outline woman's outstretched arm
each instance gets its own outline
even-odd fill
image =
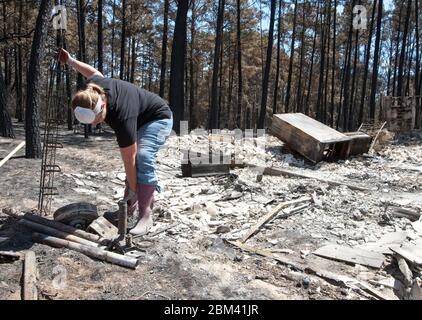
[[[71,57],[69,53],[65,50],[64,49],[60,49],[59,56],[58,58],[61,63],[65,63],[68,64],[87,78],[96,75],[103,77],[103,74],[93,67],[85,63]]]

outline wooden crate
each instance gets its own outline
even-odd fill
[[[301,113],[293,113],[291,114],[277,114],[273,116],[271,132],[292,149],[296,151],[311,161],[315,163],[325,160],[332,160],[343,159],[347,157],[349,145],[351,138]]]
[[[183,151],[184,156],[183,161],[181,166],[182,172],[182,177],[195,177],[210,176],[230,174],[230,158],[224,156],[220,153],[213,153],[205,154],[197,152],[189,151]]]

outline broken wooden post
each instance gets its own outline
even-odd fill
[[[94,247],[98,247],[99,245],[100,244],[87,240],[83,239],[65,232],[46,226],[24,219],[20,219],[19,223],[35,231],[41,232],[58,238],[65,239],[71,241],[88,246]]]
[[[36,257],[34,251],[26,251],[24,257],[23,266],[23,285],[22,296],[23,300],[38,300],[37,281],[37,276]]]
[[[85,245],[62,239],[40,233],[33,233],[32,236],[34,241],[40,243],[60,248],[64,247],[81,253],[93,258],[100,260],[105,261],[125,267],[133,269],[136,269],[138,263],[137,259],[112,252],[107,251],[103,249]]]
[[[25,219],[45,226],[53,228],[58,230],[84,239],[90,241],[100,244],[105,244],[107,240],[97,235],[89,233],[84,231],[67,225],[57,221],[47,219],[40,216],[35,215],[27,213],[22,217]]]
[[[273,210],[262,217],[259,220],[254,226],[250,228],[250,229],[241,240],[242,243],[246,242],[247,240],[255,234],[268,222],[277,216],[278,214],[282,209],[287,207],[291,205],[305,202],[312,201],[312,197],[304,197],[299,199],[298,199],[280,203],[280,204],[276,206]]]
[[[251,164],[245,164],[245,166],[246,166],[254,168],[258,168],[263,171],[264,175],[277,176],[282,176],[282,175],[309,179],[313,179],[332,185],[342,186],[346,186],[351,189],[353,190],[364,191],[373,191],[370,189],[354,185],[344,182],[336,181],[328,179],[317,177],[311,175],[305,174],[300,173],[285,169],[277,168],[278,169],[266,167],[261,167]]]

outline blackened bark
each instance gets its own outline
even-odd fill
[[[45,45],[48,25],[52,2],[48,0],[42,0],[39,7],[38,17],[37,18],[29,61],[27,91],[26,99],[25,126],[26,148],[26,158],[40,158],[42,154],[41,143],[41,139],[39,125],[39,104],[42,85],[41,84],[41,61],[43,61],[45,50]]]
[[[102,0],[98,0],[98,19],[97,36],[97,40],[98,60],[98,69],[102,74],[103,72],[103,11],[103,2]]]
[[[287,87],[285,105],[285,112],[288,113],[289,111],[290,100],[291,90],[292,75],[294,56],[294,49],[296,33],[297,10],[297,0],[295,0],[294,16],[293,25],[293,32],[291,41],[290,54],[289,69],[288,74]]]
[[[273,37],[275,18],[276,4],[276,0],[271,0],[270,26],[269,27],[268,42],[267,49],[265,70],[262,84],[261,107],[260,114],[257,126],[260,129],[264,129],[265,123],[266,113],[268,94],[268,89],[270,70],[271,66],[273,43]]]
[[[359,109],[359,113],[358,122],[361,123],[363,122],[363,117],[365,100],[366,96],[366,88],[369,69],[369,62],[371,53],[372,37],[374,25],[376,8],[376,1],[374,1],[370,26],[368,37],[368,42],[366,48],[365,61],[365,65],[362,85],[361,94],[361,99]]]
[[[174,32],[172,49],[171,60],[170,85],[170,106],[173,112],[174,120],[174,129],[179,135],[180,131],[180,121],[182,121],[184,117],[184,75],[185,67],[186,43],[187,13],[189,5],[189,0],[179,0]]]
[[[211,100],[210,113],[208,127],[210,129],[219,129],[218,116],[218,112],[219,108],[218,103],[218,82],[220,66],[219,67],[220,61],[219,56],[221,48],[222,43],[223,25],[224,16],[225,0],[219,0],[216,32],[214,54],[213,73],[212,77]]]
[[[375,44],[374,59],[372,75],[371,90],[369,110],[369,118],[374,121],[375,118],[375,97],[377,88],[378,78],[379,51],[380,50],[381,32],[382,13],[383,7],[383,0],[378,0],[377,27]]]
[[[404,94],[403,86],[404,70],[405,56],[406,48],[406,44],[409,26],[411,7],[412,1],[410,0],[408,1],[407,2],[407,9],[406,13],[405,24],[403,34],[401,51],[398,70],[397,89],[397,96],[403,96]]]
[[[329,123],[333,128],[334,126],[334,116],[335,104],[334,100],[336,91],[335,81],[336,59],[336,42],[337,20],[337,0],[334,0],[334,4],[333,31],[333,42],[332,63],[332,73],[331,92],[330,113],[330,119]]]
[[[237,104],[237,109],[236,122],[237,128],[241,128],[242,105],[243,99],[242,101],[243,95],[243,90],[242,67],[242,63],[241,40],[241,9],[240,0],[237,0],[237,25],[236,29],[237,45],[237,61],[238,81]]]
[[[277,42],[277,47],[276,68],[276,73],[274,90],[273,99],[273,114],[277,114],[278,93],[279,88],[280,68],[280,62],[281,56],[280,58],[281,48],[281,28],[282,22],[281,18],[282,0],[279,1],[278,21]]]
[[[120,63],[120,71],[119,76],[122,81],[124,78],[124,69],[125,59],[126,39],[126,16],[127,0],[122,0],[122,21],[121,42]]]
[[[6,85],[4,81],[2,73],[0,71],[0,135],[3,137],[11,138],[15,138],[14,134],[13,129],[11,118],[7,108],[7,102]]]
[[[168,35],[167,37],[168,29],[168,20],[169,4],[169,0],[165,0],[164,3],[164,19],[163,32],[162,43],[161,64],[160,86],[159,93],[159,95],[164,98],[165,92],[166,68],[167,70],[167,49]],[[193,4],[195,0],[192,0]],[[192,24],[194,23],[192,20]]]

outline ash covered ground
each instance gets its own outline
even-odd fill
[[[304,271],[309,266],[319,270],[328,270],[334,274],[371,283],[374,288],[390,299],[403,299],[402,277],[393,258],[387,256],[382,268],[376,269],[323,258],[311,253],[315,250],[328,244],[356,247],[374,244],[392,234],[404,233],[407,239],[414,240],[421,236],[413,221],[393,214],[398,207],[421,213],[422,209],[422,132],[397,137],[378,149],[374,155],[363,155],[331,163],[324,162],[314,165],[290,150],[274,136],[247,139],[244,144],[218,143],[213,146],[235,154],[243,161],[268,167],[288,169],[296,172],[347,183],[369,189],[364,191],[353,190],[346,186],[336,186],[313,179],[264,175],[255,168],[233,168],[229,176],[186,178],[181,177],[181,150],[192,149],[200,151],[207,147],[208,136],[171,136],[158,157],[158,171],[163,191],[156,195],[153,232],[177,223],[174,227],[146,241],[141,241],[145,251],[136,270],[130,270],[92,259],[76,252],[32,243],[31,233],[18,225],[10,213],[29,212],[37,207],[41,160],[25,159],[23,149],[1,168],[0,212],[0,250],[35,250],[39,271],[38,282],[39,299],[375,299],[368,291],[354,289]],[[53,199],[52,211],[70,203],[84,201],[96,204],[100,213],[117,209],[117,201],[124,191],[124,169],[114,135],[108,131],[92,135],[87,141],[82,134],[62,130],[59,137],[65,148],[57,150],[57,162],[63,172],[56,176],[55,184],[60,194]],[[240,250],[226,242],[241,239],[258,220],[281,202],[297,199],[306,196],[313,198],[307,207],[285,218],[275,218],[245,243],[250,246],[266,250],[276,257],[290,261],[298,268],[281,263],[275,259]],[[21,293],[20,282],[22,262],[18,261],[0,261],[0,299],[19,299]],[[18,142],[8,139],[0,139],[0,157],[6,156]],[[23,127],[16,123],[17,139],[24,140]],[[413,273],[418,283],[420,275],[417,271]]]

